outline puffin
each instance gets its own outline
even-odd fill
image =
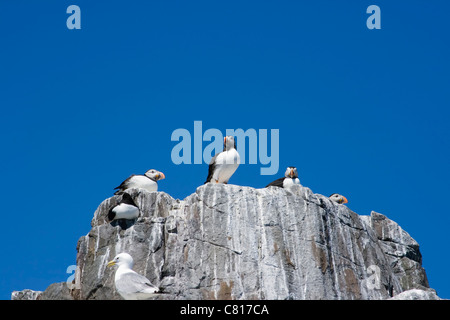
[[[240,163],[240,158],[239,154],[236,149],[236,142],[233,136],[226,136],[224,139],[224,146],[223,151],[215,155],[211,160],[209,166],[208,175],[205,184],[210,182],[213,183],[222,183],[227,184],[229,179],[234,173],[238,167]]]
[[[122,198],[119,203],[111,208],[108,213],[108,217],[109,221],[121,219],[136,219],[139,215],[139,209],[133,200],[131,196],[127,193],[123,193]]]
[[[141,188],[145,189],[150,192],[158,190],[158,186],[157,181],[165,179],[165,175],[161,172],[154,169],[150,169],[143,175],[132,175],[122,182],[118,187],[114,188],[114,190],[119,189],[113,194],[118,195],[123,194],[126,189],[133,188]]]
[[[334,193],[328,197],[330,200],[339,204],[344,204],[348,203],[348,202],[347,198],[339,194],[335,193]]]
[[[297,168],[292,166],[288,167],[287,167],[285,174],[285,177],[280,178],[270,183],[266,186],[266,188],[272,186],[284,188],[286,188],[293,185],[300,185],[300,181],[298,178]]]

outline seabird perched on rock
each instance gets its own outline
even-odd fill
[[[294,185],[300,185],[300,181],[298,178],[298,173],[296,167],[291,166],[286,168],[285,177],[280,178],[270,183],[266,186],[266,188],[272,186],[280,187],[285,188]]]
[[[118,293],[126,300],[145,300],[154,297],[160,293],[159,288],[155,286],[145,277],[132,270],[134,262],[132,257],[127,253],[124,252],[117,255],[112,261],[108,262],[107,266],[119,265],[115,275],[115,286]]]
[[[329,196],[329,198],[330,200],[340,204],[344,204],[348,203],[348,202],[347,198],[339,194],[335,193]]]
[[[139,209],[134,202],[131,196],[127,193],[123,193],[122,198],[119,203],[110,209],[108,213],[108,217],[109,221],[121,219],[136,219],[139,215]]]
[[[229,179],[234,173],[238,167],[240,163],[240,158],[239,154],[236,149],[236,144],[235,140],[233,136],[226,136],[224,139],[224,147],[223,151],[215,155],[211,160],[209,165],[208,176],[205,182],[205,184],[209,182],[216,183],[222,183],[227,184]]]
[[[157,181],[160,180],[165,179],[165,175],[161,172],[153,169],[147,171],[144,175],[132,175],[122,182],[119,186],[113,189],[119,189],[114,193],[117,195],[123,194],[125,190],[131,188],[141,188],[145,189],[150,192],[158,190],[158,186]]]

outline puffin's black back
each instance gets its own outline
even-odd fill
[[[116,207],[123,203],[126,204],[138,207],[137,206],[134,202],[131,196],[127,193],[123,193],[122,198],[119,202],[110,209],[108,213],[108,217],[109,221],[113,221],[116,215],[116,214],[114,210]]]
[[[208,171],[208,175],[206,181],[205,180],[204,184],[209,183],[212,178],[214,172],[215,166],[215,159],[217,156],[216,154],[212,159],[209,165]]]
[[[110,209],[107,216],[109,221],[115,220],[114,219],[116,215],[116,212],[115,214],[114,210],[118,204],[116,205],[115,205],[112,207]]]
[[[116,195],[120,195],[123,194],[124,190],[126,190],[128,185],[129,180],[133,177],[137,175],[133,174],[130,176],[125,180],[117,187],[114,188],[114,190],[118,189],[117,190],[114,194]]]
[[[122,200],[121,199],[120,203],[124,203],[130,205],[136,206],[137,208],[137,206],[130,195],[127,193],[123,193]]]
[[[283,178],[280,178],[270,183],[266,186],[266,188],[270,186],[283,187],[283,184],[285,177],[281,177]]]

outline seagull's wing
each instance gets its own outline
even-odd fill
[[[283,187],[283,182],[285,178],[286,177],[281,177],[283,178],[280,178],[270,183],[266,186],[266,188],[270,186]]]
[[[120,279],[116,282],[116,286],[117,290],[124,293],[128,295],[132,294],[145,293],[155,293],[159,292],[159,288],[150,283],[150,281],[145,277],[133,271],[132,272],[128,272],[121,275]]]

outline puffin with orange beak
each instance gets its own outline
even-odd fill
[[[348,202],[347,198],[339,194],[335,193],[329,196],[329,198],[330,200],[335,202],[339,204],[344,204],[348,203]]]
[[[286,188],[293,185],[300,185],[300,180],[298,179],[298,175],[297,168],[292,166],[287,168],[285,173],[285,177],[281,178],[278,179],[270,183],[266,186],[266,188],[272,186],[284,188]]]
[[[139,209],[133,200],[131,196],[127,193],[123,193],[122,198],[119,203],[114,206],[109,210],[108,214],[108,218],[110,221],[122,219],[136,219],[139,215]]]
[[[115,193],[115,195],[119,195],[123,194],[126,189],[133,188],[140,188],[145,189],[150,192],[158,190],[158,186],[157,181],[165,179],[165,175],[161,172],[153,169],[147,171],[144,175],[132,175],[122,182],[118,187],[114,188],[115,190],[118,189]]]
[[[224,146],[223,151],[215,155],[211,160],[209,166],[208,175],[205,183],[222,183],[227,184],[229,180],[234,173],[238,167],[240,163],[240,158],[239,154],[236,149],[236,144],[235,140],[233,136],[226,136],[224,139]]]

